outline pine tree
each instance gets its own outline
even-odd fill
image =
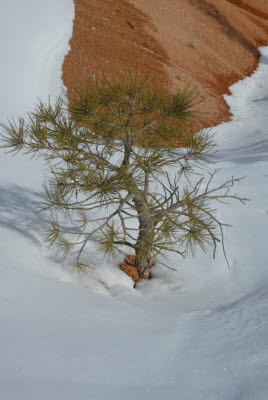
[[[51,226],[47,231],[45,239],[51,247],[55,246],[66,256],[72,248],[77,247],[77,267],[82,270],[89,265],[80,259],[88,240],[94,239],[105,254],[115,256],[116,250],[122,246],[127,246],[135,251],[135,265],[141,278],[149,279],[151,266],[160,254],[165,256],[170,252],[177,252],[183,257],[189,252],[193,253],[198,245],[205,251],[208,245],[213,246],[215,255],[217,243],[221,241],[224,254],[223,228],[225,224],[218,220],[212,207],[212,202],[233,199],[243,202],[247,200],[231,193],[233,184],[243,178],[233,178],[216,187],[212,184],[215,172],[208,172],[209,178],[205,180],[205,172],[210,162],[210,155],[216,150],[213,138],[206,130],[194,135],[192,125],[198,115],[192,109],[198,103],[196,93],[188,88],[171,94],[162,87],[157,87],[150,76],[129,72],[121,79],[100,79],[77,86],[77,91],[69,102],[64,95],[59,97],[56,102],[46,104],[39,101],[26,120],[20,117],[18,122],[12,121],[2,125],[4,146],[16,152],[21,150],[45,158],[51,173],[44,185],[39,204],[40,210],[50,210]],[[74,224],[71,229],[62,228],[58,216],[63,212]],[[177,146],[184,146],[180,151]]]

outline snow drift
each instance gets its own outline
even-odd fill
[[[231,87],[231,96],[224,97],[233,112],[233,120],[214,128],[219,148],[215,167],[220,167],[219,182],[230,176],[249,176],[237,186],[237,191],[250,198],[252,202],[243,208],[239,203],[218,208],[221,218],[234,225],[226,233],[226,246],[231,263],[231,272],[227,268],[223,255],[219,252],[215,262],[210,255],[199,252],[196,257],[185,261],[173,255],[171,261],[178,269],[178,273],[159,266],[154,268],[154,280],[139,283],[135,291],[129,278],[112,264],[105,263],[89,250],[89,254],[97,268],[86,277],[77,278],[68,265],[42,252],[40,228],[46,216],[35,214],[32,200],[40,188],[46,170],[40,160],[30,160],[25,156],[10,157],[1,151],[0,166],[0,324],[0,397],[8,400],[37,398],[41,400],[62,399],[158,399],[206,400],[267,399],[268,345],[267,331],[268,275],[267,261],[268,175],[267,107],[268,91],[268,48],[261,48],[262,55],[258,69],[252,76]],[[31,108],[37,96],[45,97],[58,94],[60,87],[60,68],[63,56],[67,49],[72,26],[73,6],[71,0],[46,1],[28,0],[19,5],[16,0],[0,4],[2,38],[8,26],[10,35],[5,43],[0,43],[3,62],[1,78],[1,120],[24,113]]]

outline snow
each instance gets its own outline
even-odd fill
[[[198,252],[196,258],[184,260],[172,255],[171,263],[179,272],[171,271],[159,266],[154,268],[154,278],[149,282],[141,282],[135,290],[130,279],[112,263],[105,262],[89,247],[88,254],[96,268],[87,277],[74,275],[69,262],[64,263],[43,251],[40,229],[46,219],[46,215],[36,214],[32,202],[45,176],[45,170],[41,160],[30,160],[25,156],[0,155],[0,398],[7,400],[37,399],[42,400],[103,399],[186,400],[266,400],[268,396],[268,311],[267,225],[268,211],[268,144],[267,137],[268,115],[267,110],[268,88],[268,48],[262,47],[259,67],[253,75],[231,87],[231,96],[224,96],[233,114],[232,121],[217,126],[214,130],[219,147],[216,166],[221,168],[216,184],[232,176],[248,176],[237,187],[238,192],[252,200],[245,206],[236,203],[218,208],[221,219],[234,225],[226,231],[226,246],[231,265],[230,272],[220,251],[214,261],[209,254]],[[74,10],[72,0],[26,0],[22,3],[17,0],[4,0],[0,4],[1,37],[7,40],[0,43],[1,61],[1,75],[0,120],[4,121],[12,116],[21,115],[31,109],[36,98],[57,95],[61,86],[61,66],[71,33]]]

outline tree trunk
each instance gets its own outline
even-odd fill
[[[139,233],[138,238],[136,244],[136,250],[135,267],[137,268],[139,275],[141,279],[150,279],[150,270],[153,264],[153,261],[151,255],[151,248],[152,234],[154,230],[155,226],[155,221],[151,214],[151,211],[143,195],[137,194],[133,199],[138,213],[139,225]]]
[[[139,275],[142,279],[150,279],[150,270],[153,264],[151,256],[151,247],[152,233],[154,229],[154,221],[150,215],[143,212],[139,217],[139,233],[138,238],[136,243],[137,247],[136,248],[136,252],[135,265],[138,271]]]
[[[137,268],[139,275],[141,279],[150,279],[150,270],[153,264],[151,259],[149,255],[148,256],[148,251],[145,249],[139,248],[141,249],[136,250],[135,267]]]

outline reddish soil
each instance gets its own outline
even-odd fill
[[[268,44],[268,1],[260,0],[114,0],[75,0],[75,16],[73,28],[73,35],[70,41],[71,50],[65,58],[62,77],[69,94],[74,90],[77,81],[85,81],[92,75],[118,73],[129,67],[145,71],[151,69],[157,82],[162,82],[172,91],[189,83],[197,87],[204,100],[200,108],[209,113],[205,123],[208,127],[229,119],[229,109],[222,98],[222,94],[227,93],[230,85],[252,73],[256,67],[259,59],[258,46]]]
[[[134,285],[140,281],[141,279],[139,275],[138,271],[135,266],[135,255],[127,255],[124,261],[119,266],[119,268],[132,278]]]
[[[132,278],[132,279],[134,283],[134,288],[136,284],[137,283],[141,280],[141,276],[140,278],[137,268],[135,266],[135,255],[127,255],[123,262],[119,265],[119,268]],[[152,268],[155,264],[155,262],[153,261],[151,261],[151,266]],[[149,279],[151,279],[151,273],[149,276]]]

